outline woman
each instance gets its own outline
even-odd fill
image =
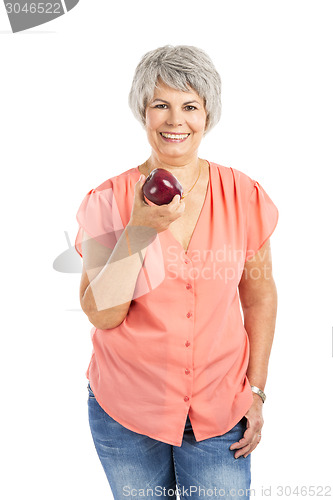
[[[269,238],[277,223],[277,209],[259,183],[239,171],[199,158],[198,151],[202,138],[219,121],[221,106],[221,81],[211,60],[203,51],[191,46],[165,46],[145,54],[136,69],[129,98],[130,107],[145,128],[152,153],[144,163],[109,179],[87,193],[76,216],[80,226],[76,241],[76,249],[84,259],[80,293],[81,306],[92,324],[93,353],[87,372],[89,421],[94,443],[115,499],[131,496],[190,496],[196,498],[205,495],[228,498],[243,498],[249,495],[251,454],[260,441],[263,423],[262,410],[268,363],[274,332],[277,303],[276,290],[273,278]],[[146,200],[142,190],[145,179],[154,168],[162,168],[172,173],[182,185],[185,197],[174,196],[170,204],[156,205]]]

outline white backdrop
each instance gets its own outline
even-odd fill
[[[279,295],[279,311],[266,388],[262,442],[252,454],[252,486],[255,498],[284,496],[292,498],[312,496],[310,486],[323,496],[333,496],[331,411],[332,407],[332,302],[331,298],[332,218],[331,192],[333,99],[332,52],[332,1],[279,0],[179,2],[83,0],[69,13],[45,25],[12,35],[4,5],[0,5],[1,99],[1,149],[2,277],[1,448],[5,464],[1,486],[5,500],[31,498],[35,500],[111,498],[109,487],[93,445],[88,422],[85,372],[91,356],[90,323],[80,308],[79,295],[80,273],[55,272],[52,261],[68,248],[65,230],[72,246],[78,227],[75,216],[84,195],[103,181],[146,160],[150,153],[143,129],[133,116],[126,102],[135,67],[144,53],[165,44],[186,44],[200,47],[210,55],[222,77],[222,120],[203,140],[199,156],[242,171],[261,183],[280,211],[279,223],[271,239],[275,279]]]

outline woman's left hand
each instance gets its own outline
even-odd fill
[[[261,437],[261,431],[264,422],[262,413],[262,409],[263,403],[261,399],[257,394],[253,394],[253,403],[248,411],[245,415],[247,419],[247,427],[242,438],[237,442],[233,443],[230,447],[230,451],[235,449],[239,450],[234,454],[234,458],[238,458],[243,455],[245,459],[255,448],[256,448],[260,441]]]

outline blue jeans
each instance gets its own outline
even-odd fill
[[[89,423],[95,447],[115,500],[127,498],[166,498],[175,500],[180,497],[195,500],[210,498],[244,499],[250,497],[251,469],[251,454],[234,459],[235,450],[229,450],[230,445],[242,437],[246,428],[246,418],[244,417],[227,433],[198,442],[195,439],[189,417],[187,419],[181,447],[173,446],[132,431],[124,427],[106,413],[98,403],[88,382],[88,407]]]

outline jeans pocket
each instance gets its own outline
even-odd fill
[[[88,380],[88,384],[87,386],[89,398],[95,398],[95,397],[90,385],[90,383]]]
[[[245,431],[247,427],[247,419],[244,415],[235,426],[235,428],[239,428],[239,427],[243,429]]]

